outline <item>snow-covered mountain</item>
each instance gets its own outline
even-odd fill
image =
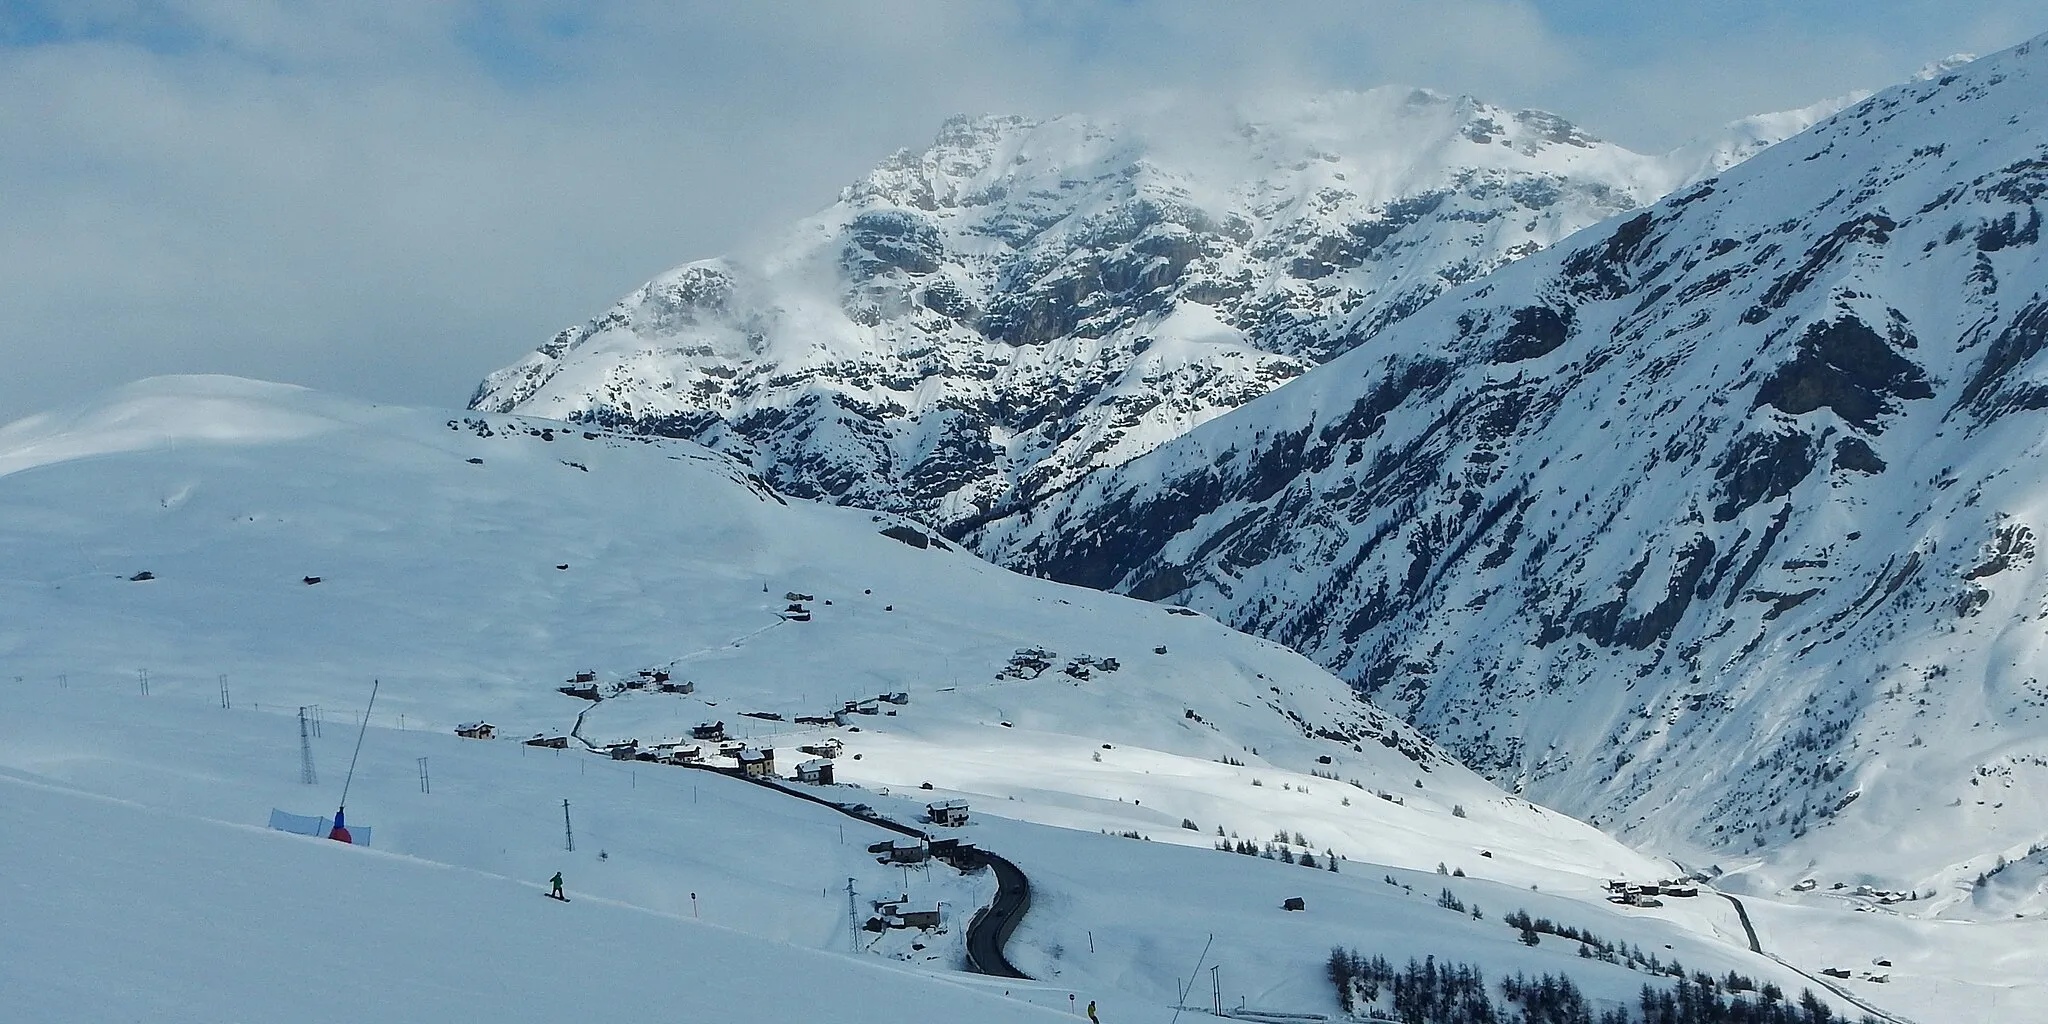
[[[901,512],[941,526],[1028,504],[1097,467],[1118,464],[1282,384],[1416,311],[1440,293],[1733,162],[1839,108],[1838,103],[1746,121],[1668,155],[1646,156],[1596,138],[1559,116],[1398,87],[1218,111],[1170,102],[1111,118],[960,117],[946,123],[929,149],[896,153],[822,212],[778,237],[763,256],[693,262],[659,276],[589,323],[566,331],[481,384],[470,405],[689,438],[742,457],[784,493]]]
[[[1805,872],[1940,894],[1919,908],[1965,913],[1985,900],[1973,877],[2008,860],[2029,880],[2048,811],[2048,567],[2036,556],[2047,525],[2048,272],[2039,238],[2048,197],[2048,37],[1881,93],[1734,168],[1455,292],[1277,392],[984,531],[974,541],[994,560],[1062,580],[1188,604],[1312,655],[1509,787],[1665,849],[1696,848],[1733,866],[1749,853],[1772,858],[1756,885],[1790,884]]]

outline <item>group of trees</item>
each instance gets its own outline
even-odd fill
[[[1676,962],[1667,965],[1656,956],[1628,943],[1614,943],[1583,929],[1554,922],[1547,918],[1531,917],[1526,910],[1519,909],[1504,916],[1503,921],[1520,932],[1520,941],[1529,946],[1537,946],[1543,933],[1580,943],[1578,954],[1581,958],[1594,959],[1652,973],[1684,977],[1684,968]],[[1755,990],[1756,985],[1752,980],[1732,972],[1716,984],[1723,984],[1732,992]]]
[[[1332,950],[1327,966],[1342,1009],[1348,1014],[1380,1007],[1383,989],[1397,1019],[1416,1024],[1503,1024],[1508,1018],[1500,1017],[1479,969],[1467,964],[1438,965],[1433,955],[1419,963],[1411,959],[1405,969],[1397,969],[1381,955],[1368,958],[1340,947]]]
[[[1534,979],[1518,973],[1501,982],[1497,1001],[1478,967],[1461,963],[1440,964],[1431,956],[1397,969],[1383,956],[1367,957],[1341,947],[1332,949],[1326,968],[1344,1013],[1388,1017],[1410,1024],[1849,1024],[1809,989],[1791,1002],[1773,985],[1737,987],[1704,974],[1679,977],[1671,990],[1644,984],[1633,1006],[1616,1006],[1597,1012],[1568,976],[1545,974]],[[1878,1024],[1875,1018],[1865,1016],[1859,1024]]]
[[[1218,839],[1214,845],[1217,850],[1279,861],[1311,868],[1324,868],[1332,872],[1339,872],[1337,862],[1339,858],[1331,851],[1327,851],[1320,861],[1310,850],[1304,849],[1297,855],[1290,847],[1272,842],[1267,842],[1262,846],[1249,840],[1235,839]]]

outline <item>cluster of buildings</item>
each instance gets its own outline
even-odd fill
[[[1604,885],[1610,894],[1607,898],[1609,902],[1627,906],[1654,907],[1663,905],[1660,897],[1692,898],[1698,895],[1698,885],[1688,880],[1671,880],[1655,882],[1638,883],[1621,880],[1608,880]]]

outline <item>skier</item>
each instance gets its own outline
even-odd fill
[[[1088,1005],[1086,1010],[1087,1016],[1091,1024],[1100,1024],[1097,1015],[1096,1001],[1092,1000]]]
[[[553,876],[551,880],[552,888],[551,896],[559,900],[566,900],[563,890],[564,881],[561,873],[558,870]]]

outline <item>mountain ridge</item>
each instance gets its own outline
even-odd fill
[[[469,404],[698,440],[744,459],[787,494],[910,514],[936,526],[956,526],[1035,501],[1101,466],[1117,464],[1280,385],[1413,313],[1441,292],[1748,154],[1830,106],[1753,119],[1661,158],[1629,152],[1542,110],[1511,110],[1419,89],[1390,87],[1214,111],[1172,103],[1111,118],[958,117],[945,122],[929,149],[900,151],[754,258],[701,260],[674,269],[479,385]]]
[[[1188,603],[1303,651],[1373,693],[1496,780],[1643,841],[1757,862],[1759,885],[1811,867],[1812,850],[1857,848],[1867,878],[1944,888],[2039,840],[2026,821],[2048,790],[2010,760],[2042,743],[2031,622],[2045,606],[2033,555],[2041,498],[2012,471],[2041,456],[2027,414],[2043,405],[2044,274],[2038,241],[2048,164],[2040,39],[1881,93],[1724,173],[1495,273],[1283,388],[1134,461],[1087,478],[1043,506],[983,525],[971,541],[996,561],[1070,582]],[[1865,844],[1803,839],[1824,828],[1869,838]],[[1926,826],[1912,844],[1882,843],[1908,821]],[[2004,799],[1975,800],[1990,777]]]

